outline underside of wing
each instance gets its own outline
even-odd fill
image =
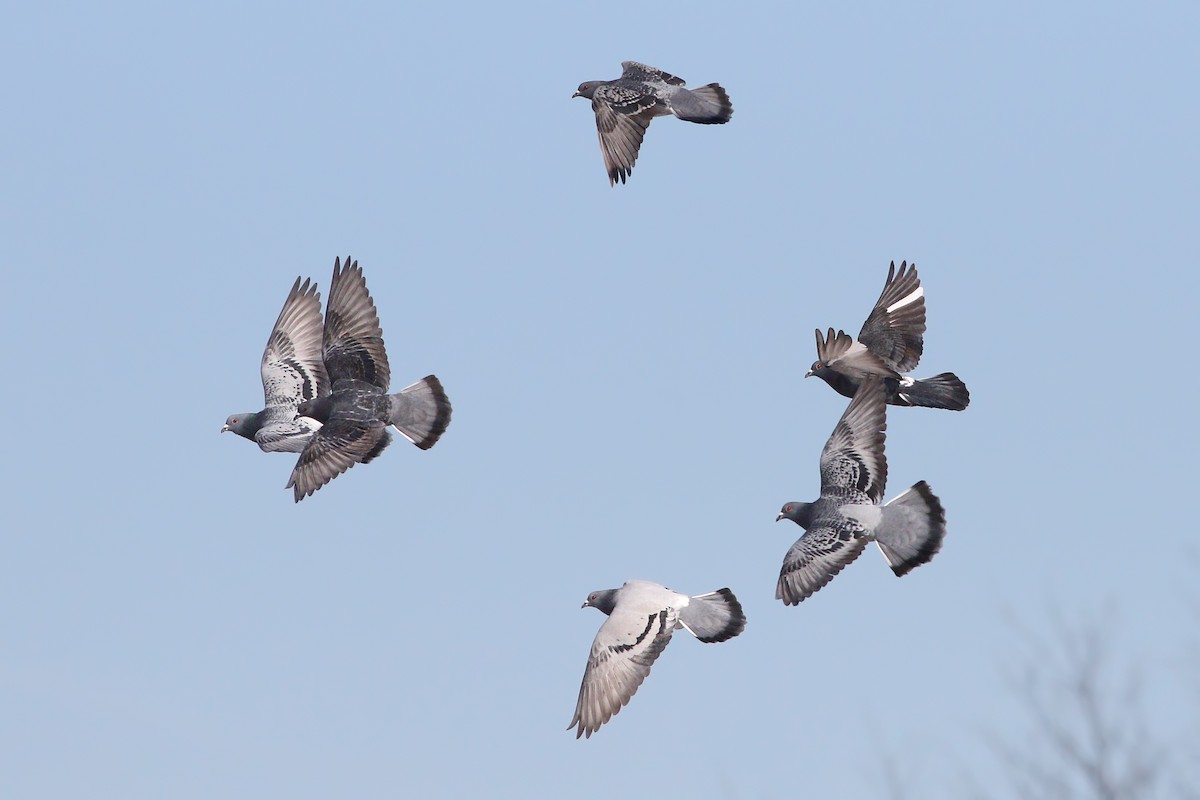
[[[926,319],[924,295],[915,266],[903,261],[898,272],[892,262],[884,289],[859,334],[858,340],[899,374],[909,372],[918,365],[923,350],[923,335],[926,329]]]
[[[391,436],[383,422],[377,420],[355,421],[336,419],[328,422],[313,435],[297,461],[287,487],[293,488],[296,502],[313,493],[337,476],[349,469],[357,463],[367,463],[379,454],[391,442]]]
[[[266,405],[295,407],[301,402],[329,393],[330,384],[323,361],[322,332],[323,328],[320,300],[316,285],[305,279],[303,283],[297,278],[270,335],[263,355],[260,369]]]
[[[618,609],[607,619],[595,638],[582,682],[576,709],[568,728],[576,728],[576,737],[589,737],[627,704],[649,673],[654,662],[669,642],[678,620],[677,610],[666,608],[647,614],[631,614]]]
[[[357,262],[348,257],[344,265],[340,261],[336,261],[327,304],[323,342],[325,363],[331,382],[350,379],[360,380],[386,390],[390,381],[390,370],[376,308],[367,289],[362,271]]]
[[[776,597],[788,605],[796,605],[826,585],[843,569],[861,554],[869,540],[861,535],[861,527],[846,519],[843,523],[816,524],[796,541],[786,554],[777,585]]]
[[[886,485],[887,467],[885,452],[886,418],[886,390],[881,380],[870,377],[863,382],[835,427],[822,452],[820,461],[821,495],[844,497],[857,493],[867,496],[875,503],[880,503]]]
[[[631,114],[622,112],[597,97],[592,102],[596,117],[599,140],[607,174],[612,185],[618,181],[625,183],[636,161],[647,128],[653,116],[653,101],[648,101],[639,105],[640,109]]]

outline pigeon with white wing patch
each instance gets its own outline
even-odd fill
[[[968,406],[971,397],[965,385],[954,373],[942,373],[931,378],[917,379],[903,375],[916,367],[923,353],[923,336],[926,329],[924,290],[920,283],[915,266],[902,262],[898,273],[892,261],[884,289],[856,340],[841,330],[816,331],[817,359],[804,377],[818,376],[843,396],[852,397],[867,374],[883,378],[888,404],[962,410]]]

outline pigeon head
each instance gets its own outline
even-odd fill
[[[830,367],[825,362],[818,360],[813,362],[805,377],[818,376],[822,376],[830,370]]]
[[[807,530],[812,522],[812,504],[803,502],[789,502],[784,505],[776,519],[778,521],[786,518],[791,520],[802,527]]]
[[[608,615],[615,609],[617,589],[608,589],[595,591],[590,594],[581,607],[582,608],[593,607]]]
[[[595,91],[600,87],[606,84],[608,81],[591,81],[580,84],[577,90],[571,97],[583,97],[588,99],[592,99]]]
[[[256,434],[260,427],[257,413],[251,412],[242,414],[236,414],[229,416],[220,432],[233,432],[247,439],[254,440]]]
[[[332,395],[326,395],[324,396],[308,400],[299,404],[296,410],[296,417],[308,417],[324,424],[328,422],[329,416],[332,406]]]

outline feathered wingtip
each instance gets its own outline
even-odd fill
[[[835,331],[830,327],[824,336],[819,328],[815,330],[817,357],[822,363],[827,363],[846,353],[853,344],[854,340],[842,330]]]

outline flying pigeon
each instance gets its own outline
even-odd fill
[[[924,295],[915,266],[902,262],[898,273],[892,261],[884,289],[855,341],[843,331],[830,328],[824,338],[820,330],[816,331],[817,359],[804,377],[816,375],[845,397],[852,397],[866,375],[877,375],[883,378],[887,390],[888,404],[962,410],[969,404],[969,392],[961,380],[951,372],[924,379],[916,379],[903,375],[916,367],[922,354],[924,333],[926,328]]]
[[[787,605],[796,605],[826,585],[841,570],[856,559],[870,541],[875,541],[895,575],[900,576],[931,560],[941,547],[946,533],[944,508],[924,480],[918,483],[881,507],[888,469],[884,449],[886,425],[886,389],[879,377],[866,376],[824,447],[820,460],[821,496],[814,503],[788,502],[775,520],[790,519],[806,530],[785,555],[775,595]]]
[[[722,642],[737,636],[745,629],[746,619],[740,603],[728,588],[690,597],[649,581],[631,579],[618,588],[591,592],[582,607],[595,607],[608,616],[595,637],[583,678],[575,713],[567,729],[576,728],[576,737],[589,737],[626,705],[649,673],[654,662],[668,643],[674,631],[682,626],[704,643]]]
[[[322,358],[322,323],[320,297],[315,283],[297,278],[269,337],[262,359],[260,371],[264,389],[265,407],[261,411],[230,415],[221,432],[231,431],[258,444],[266,452],[301,452],[320,425],[315,419],[296,415],[297,407],[303,402],[328,394],[330,385]]]
[[[595,113],[601,148],[611,186],[618,181],[625,183],[633,168],[646,129],[654,117],[672,114],[683,120],[703,124],[722,124],[728,122],[734,110],[724,89],[717,82],[689,90],[684,87],[684,80],[661,70],[631,61],[624,61],[621,78],[609,81],[590,81],[580,84],[573,96],[590,99]]]
[[[449,424],[452,408],[439,380],[431,374],[395,394],[388,394],[390,370],[377,314],[358,263],[348,258],[344,267],[336,258],[327,306],[323,336],[323,359],[331,384],[331,393],[304,401],[296,410],[297,415],[311,417],[323,424],[303,449],[286,487],[293,488],[296,503],[357,463],[368,463],[382,452],[392,440],[387,428],[390,424],[420,449],[432,448]]]

